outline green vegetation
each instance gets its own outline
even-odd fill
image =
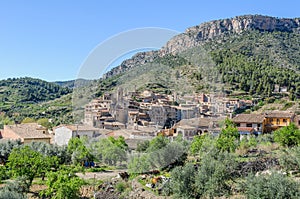
[[[54,167],[58,164],[58,160],[57,157],[53,156],[44,156],[40,153],[31,149],[28,145],[23,147],[14,149],[9,156],[7,166],[10,170],[11,176],[16,177],[23,177],[23,181],[25,185],[25,189],[28,192],[32,184],[34,178],[38,176],[44,176],[46,172],[50,171],[50,170],[54,165]]]
[[[300,184],[298,182],[294,181],[285,175],[274,172],[269,176],[267,175],[253,176],[251,175],[246,178],[246,180],[245,184],[243,184],[247,198],[251,199],[262,198],[272,198],[276,199],[287,198],[299,198],[300,194],[300,190],[299,186]]]
[[[53,123],[45,125],[47,127],[52,127],[58,124],[63,123],[67,123],[72,122],[72,117],[71,113],[72,109],[71,102],[71,89],[61,87],[56,84],[36,79],[25,77],[27,78],[14,78],[0,81],[0,128],[3,128],[3,125],[8,124],[25,122],[32,122],[38,120],[42,118],[47,119],[51,119]]]
[[[237,139],[239,138],[239,134],[238,131],[233,122],[228,119],[226,119],[225,122],[225,128],[222,129],[216,143],[216,145],[221,151],[234,152],[237,147]]]
[[[14,78],[0,81],[0,102],[2,102],[1,107],[0,105],[2,111],[8,111],[13,105],[23,103],[35,103],[52,100],[60,97],[71,92],[72,91],[66,88],[63,88],[53,83],[51,83],[37,79],[26,77],[24,78]]]
[[[90,141],[84,137],[71,139],[68,146],[62,146],[52,145],[41,142],[33,142],[23,145],[20,141],[2,140],[0,143],[0,152],[1,160],[3,164],[0,168],[0,181],[6,185],[0,189],[0,196],[4,198],[26,198],[27,193],[33,194],[42,198],[66,198],[70,199],[75,198],[80,198],[79,189],[88,182],[78,177],[75,173],[79,172],[81,173],[85,171],[83,165],[87,162],[91,162],[95,160],[99,161],[99,164],[105,165],[106,162],[109,165],[115,165],[122,162],[127,159],[127,155],[128,147],[123,137],[117,139],[111,138]],[[86,171],[101,172],[110,169],[108,166],[88,168],[92,165],[88,165]],[[47,187],[37,192],[31,192],[32,184],[46,185]],[[126,184],[119,183],[117,189],[121,192],[128,188]]]
[[[274,132],[274,140],[283,146],[291,147],[294,146],[298,146],[300,143],[300,131],[294,123],[292,123],[288,126],[286,126],[279,129]]]
[[[65,167],[55,172],[51,172],[47,173],[47,180],[46,184],[49,188],[41,192],[40,193],[41,196],[46,196],[47,198],[58,199],[63,199],[61,198],[68,199],[73,199],[80,198],[79,191],[80,187],[84,184],[84,180],[83,180],[74,174],[76,173],[70,169],[66,167]]]
[[[296,144],[299,138],[295,135],[298,130],[291,125],[278,131],[289,131],[289,133],[281,135],[287,139],[289,144],[283,144],[280,148],[281,139],[278,140],[276,133],[261,135],[257,137],[253,136],[240,140],[237,130],[231,121],[227,119],[221,132],[216,138],[209,135],[195,136],[191,142],[184,142],[180,139],[169,142],[167,138],[162,136],[157,137],[151,141],[141,144],[141,152],[130,159],[129,166],[129,171],[134,176],[158,169],[162,174],[171,178],[171,180],[155,185],[153,191],[160,190],[161,195],[170,196],[173,198],[211,198],[220,197],[257,198],[298,198],[300,193],[299,184],[294,176],[298,176],[300,171],[300,147]],[[142,180],[138,177],[140,183],[145,186],[148,181]],[[167,150],[171,145],[175,145],[176,150]],[[168,158],[170,153],[173,157],[177,157],[176,160]],[[188,157],[180,156],[179,153],[183,154],[188,153]],[[290,174],[282,174],[283,170]],[[152,147],[153,144],[160,147]]]
[[[211,51],[211,56],[217,66],[222,83],[231,85],[231,89],[235,90],[239,89],[253,95],[253,94],[260,95],[267,97],[271,97],[275,84],[287,87],[290,94],[290,99],[299,98],[300,96],[300,87],[299,62],[300,58],[298,53],[300,48],[299,41],[300,37],[298,33],[284,32],[270,32],[248,31],[238,36],[230,36],[223,38],[223,42],[219,44],[216,42],[209,42],[206,44],[206,48]]]

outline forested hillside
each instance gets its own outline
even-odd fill
[[[300,77],[299,73],[300,65],[300,33],[278,32],[269,32],[249,31],[244,33],[241,35],[231,36],[224,39],[223,43],[210,42],[206,44],[206,48],[211,51],[211,56],[214,61],[221,76],[222,83],[230,85],[232,90],[238,89],[254,94],[266,96],[271,96],[276,84],[282,87],[287,87],[293,99],[300,97]]]
[[[72,93],[70,89],[61,87],[58,85],[41,80],[27,77],[23,78],[14,78],[0,81],[0,112],[5,113],[5,114],[0,116],[8,119],[13,122],[18,122],[22,121],[26,117],[39,118],[44,117],[53,118],[62,117],[61,113],[65,115],[65,114],[71,112],[71,96],[66,98],[62,96],[65,96],[70,93]],[[62,98],[63,99],[57,100],[56,99]]]
[[[250,30],[239,34],[223,35],[206,42],[202,45],[188,49],[175,55],[169,54],[154,59],[153,62],[147,63],[131,69],[121,74],[100,81],[98,94],[103,93],[108,87],[112,89],[117,86],[122,86],[131,90],[135,88],[140,89],[149,89],[167,93],[175,90],[180,93],[189,92],[207,92],[218,89],[212,87],[217,87],[228,94],[240,91],[251,96],[265,97],[269,97],[273,95],[275,90],[275,86],[288,88],[286,94],[292,99],[300,98],[300,34],[293,32],[268,32],[254,31]]]

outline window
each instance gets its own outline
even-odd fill
[[[252,127],[252,126],[251,122],[249,125],[247,122],[246,127]]]
[[[240,123],[237,123],[237,127],[240,127]]]
[[[283,119],[283,122],[286,123],[287,123],[287,119]]]

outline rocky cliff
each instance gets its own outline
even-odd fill
[[[126,60],[119,66],[113,69],[104,75],[104,78],[110,77],[115,75],[120,74],[134,67],[153,61],[156,57],[161,56],[168,54],[176,54],[193,47],[203,44],[204,42],[213,40],[222,36],[233,34],[239,34],[245,31],[255,30],[262,31],[267,31],[271,32],[275,31],[290,32],[300,32],[300,18],[291,19],[285,18],[278,18],[266,16],[258,15],[245,15],[228,19],[216,20],[208,22],[192,27],[188,28],[185,32],[174,37],[169,41],[168,41],[164,47],[158,51],[145,52],[137,54],[130,59]]]
[[[169,41],[167,43],[161,50],[161,55],[172,53],[173,54],[177,53],[196,46],[202,43],[216,38],[223,35],[235,34],[239,34],[245,31],[253,30],[264,31],[270,31],[268,32],[278,31],[289,32],[296,31],[300,32],[300,18],[291,19],[279,18],[257,15],[246,15],[244,16],[240,16],[229,19],[216,20],[209,22],[204,23],[197,26],[192,27],[188,28],[185,32],[176,36]]]

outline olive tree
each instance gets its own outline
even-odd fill
[[[56,167],[58,162],[56,157],[52,157],[44,156],[40,153],[31,149],[28,145],[23,147],[14,149],[10,155],[9,156],[7,166],[9,169],[13,177],[23,177],[28,190],[29,190],[30,187],[34,178],[38,176],[42,176],[54,166]]]

